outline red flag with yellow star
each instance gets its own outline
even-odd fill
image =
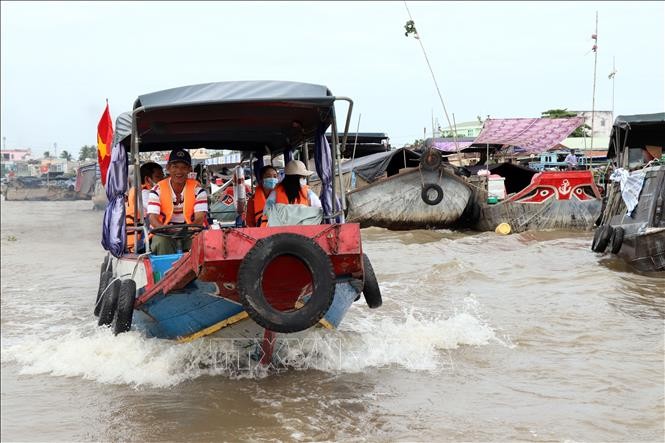
[[[101,175],[101,181],[104,186],[106,185],[107,172],[110,164],[113,133],[113,128],[109,110],[108,101],[104,112],[98,124],[97,140],[98,154],[98,159]]]

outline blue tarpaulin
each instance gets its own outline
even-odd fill
[[[126,152],[120,143],[115,143],[112,149],[111,160],[107,175],[106,192],[108,203],[105,210],[102,227],[102,246],[114,256],[119,257],[123,254],[126,243],[125,208],[125,194],[127,190],[127,178],[128,172]]]

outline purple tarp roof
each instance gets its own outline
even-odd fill
[[[585,121],[583,117],[554,119],[546,118],[527,118],[493,119],[486,120],[482,130],[478,137],[474,140],[473,144],[495,144],[518,146],[526,152],[537,153],[549,150],[566,138]]]
[[[430,145],[434,148],[445,152],[457,152],[457,148],[455,142],[445,141],[435,141]],[[462,150],[471,146],[473,142],[458,142],[459,149]]]

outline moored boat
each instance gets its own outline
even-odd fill
[[[345,162],[341,166],[343,187],[348,191],[346,198],[347,221],[359,223],[363,227],[374,226],[397,230],[453,227],[458,221],[468,204],[472,192],[462,178],[456,175],[452,166],[444,163],[439,151],[429,150],[423,155],[404,148],[387,152],[374,154]],[[319,186],[317,181],[313,181],[313,187]],[[334,182],[339,189],[338,179]]]
[[[524,166],[507,162],[498,164],[469,167],[470,174],[469,183],[474,190],[473,202],[462,220],[462,226],[482,231],[494,231],[501,225],[504,232],[520,232],[528,230],[590,230],[601,212],[601,193],[594,181],[592,172],[587,170],[544,170],[540,172]],[[583,123],[583,118],[488,119],[478,137],[472,142],[472,149],[480,151],[485,159],[490,159],[490,152],[506,154],[506,148],[523,153],[537,154],[549,151]]]
[[[153,337],[186,341],[213,334],[235,338],[261,339],[262,362],[270,362],[276,335],[289,337],[315,327],[333,329],[340,324],[351,305],[363,295],[370,308],[381,306],[381,294],[368,258],[362,251],[359,224],[343,222],[342,208],[337,204],[331,178],[337,161],[325,138],[325,131],[329,126],[337,134],[334,105],[337,100],[347,101],[352,112],[352,100],[333,96],[325,86],[291,82],[247,81],[187,86],[140,96],[135,103],[129,132],[115,131],[108,185],[122,184],[119,188],[106,190],[113,196],[106,209],[103,245],[110,253],[102,265],[99,291],[95,309],[100,325],[112,325],[117,334],[134,327]],[[176,225],[150,229],[146,226],[124,226],[124,198],[127,180],[127,150],[138,163],[138,153],[174,148],[232,149],[254,154],[259,167],[266,149],[275,154],[286,152],[293,155],[312,141],[315,145],[316,168],[320,175],[325,171],[321,194],[322,208],[306,208],[318,213],[325,223],[311,225],[291,224],[274,227],[270,216],[267,227],[253,228],[244,227],[240,216],[233,224],[212,220],[209,227],[194,225]],[[125,251],[126,235],[147,236],[147,232],[176,239],[193,238],[190,251],[167,255],[153,255],[148,242],[145,252],[137,255]],[[241,216],[245,204],[238,198],[236,205]],[[137,213],[141,211],[141,199],[136,199]],[[290,204],[280,210],[299,209]],[[135,163],[135,184],[139,168]]]
[[[618,116],[614,123],[609,144],[608,157],[616,162],[617,168],[612,175],[613,180],[607,191],[603,204],[604,208],[590,248],[595,252],[602,253],[607,251],[620,257],[635,269],[642,272],[665,272],[665,158],[663,154],[665,146],[665,113],[639,115]]]

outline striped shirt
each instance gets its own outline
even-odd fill
[[[170,179],[169,181],[169,187],[171,190],[171,194],[174,208],[170,224],[185,223],[185,218],[183,213],[184,197],[181,192],[179,201],[181,203],[176,204],[177,201],[175,192],[170,185]],[[158,184],[151,189],[149,197],[147,213],[159,215],[161,212],[161,208],[160,189]],[[195,186],[195,192],[196,198],[194,206],[194,213],[201,212],[208,212],[207,192],[200,186]]]

